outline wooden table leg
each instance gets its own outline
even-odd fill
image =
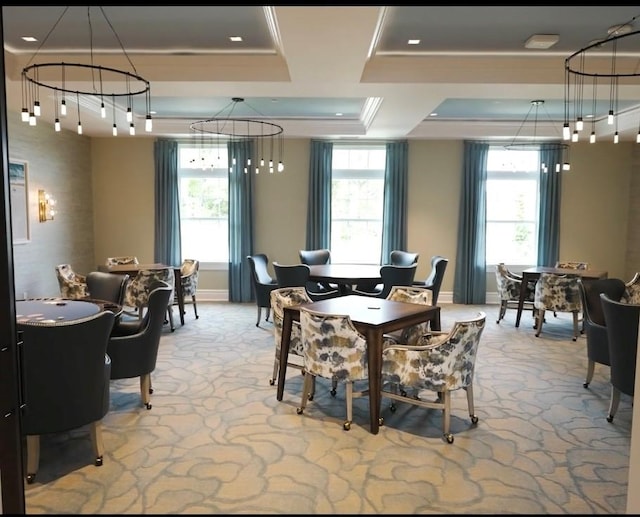
[[[383,337],[381,332],[377,329],[371,329],[367,330],[368,362],[369,401],[370,415],[370,429],[372,434],[378,434],[379,430],[379,426],[381,399],[380,391],[381,381],[381,361]]]
[[[515,327],[519,327],[522,313],[527,290],[528,281],[528,277],[526,273],[523,273],[522,278],[518,303],[517,313]]]
[[[283,399],[284,388],[287,366],[291,332],[293,320],[291,311],[285,308],[283,312],[283,324],[281,342],[278,377],[277,384],[277,400],[280,401]]]
[[[185,314],[184,305],[184,295],[182,287],[181,272],[181,268],[174,268],[174,278],[175,290],[177,298],[180,318],[181,325],[184,326],[184,312]]]

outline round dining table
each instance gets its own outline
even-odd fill
[[[350,286],[365,283],[377,284],[382,282],[380,271],[380,265],[364,264],[329,264],[319,265],[309,265],[310,273],[309,280],[316,282],[321,282],[333,284],[338,284],[341,294],[348,294]]]
[[[85,318],[106,310],[112,311],[117,317],[122,311],[122,307],[118,305],[106,301],[86,299],[87,300],[75,300],[59,298],[38,298],[32,299],[16,301],[16,323],[21,324],[52,324],[77,320]]]

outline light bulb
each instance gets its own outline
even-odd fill
[[[576,130],[578,131],[582,131],[584,126],[582,117],[579,117],[576,122]]]
[[[256,167],[255,169],[255,173],[258,174],[259,174],[259,167]]]
[[[614,141],[613,139],[614,144],[620,143],[619,142],[619,134],[617,130],[614,135]]]
[[[261,167],[265,165],[265,162],[263,158],[261,158],[260,161],[260,165]]]
[[[147,115],[145,121],[145,131],[147,132],[151,132],[152,130],[152,119],[150,115]]]
[[[60,132],[61,131],[61,127],[60,122],[58,118],[55,119],[54,128],[56,132]]]
[[[614,119],[614,117],[613,110],[609,110],[607,121],[608,125],[613,125]]]
[[[63,99],[61,102],[60,110],[61,116],[66,116],[67,114],[67,110],[66,101]]]
[[[636,143],[640,143],[640,131],[637,135],[636,139]]]
[[[578,142],[579,138],[579,134],[577,130],[574,130],[573,134],[572,135],[572,142]]]
[[[29,115],[29,125],[32,126],[36,126],[36,118],[33,112],[30,112]]]
[[[23,108],[21,112],[21,121],[24,122],[28,122],[29,120],[29,113],[27,109],[25,108]]]
[[[560,172],[560,165],[558,162],[555,167],[555,171],[558,172]]]
[[[568,123],[564,123],[563,128],[563,138],[564,140],[568,140],[571,138],[571,134],[569,125]]]
[[[101,106],[101,118],[106,118],[106,109],[104,104],[102,101]]]
[[[280,161],[278,164],[278,169],[277,167],[278,172],[282,172],[284,170],[284,166],[282,162]]]
[[[113,136],[117,136],[117,132],[118,133],[116,124],[114,122],[112,129],[112,134]]]
[[[35,101],[34,104],[34,112],[35,116],[40,116],[41,114],[41,109],[39,101]]]
[[[129,130],[129,134],[132,136],[136,135],[135,134],[135,127],[133,123],[130,123]]]
[[[82,125],[80,121],[79,120],[77,128],[77,132],[80,136],[83,132]]]
[[[595,132],[591,132],[590,137],[590,143],[595,143],[596,141],[596,137]]]
[[[570,164],[568,162],[564,162],[562,167],[563,171],[569,171],[570,169]]]
[[[133,117],[131,108],[127,108],[126,117],[127,122],[131,122],[130,123],[133,121]]]

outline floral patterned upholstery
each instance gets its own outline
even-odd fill
[[[190,303],[193,305],[195,317],[197,320],[199,317],[197,312],[196,295],[199,272],[199,261],[192,259],[184,259],[180,267],[182,292],[184,297],[190,297],[191,301],[186,303]],[[177,293],[175,293],[174,300],[174,304],[177,304]]]
[[[305,375],[304,386],[301,405],[298,409],[298,414],[302,414],[306,406],[313,380],[318,376],[336,381],[345,383],[346,389],[347,418],[343,425],[345,430],[350,430],[352,419],[352,398],[368,393],[363,391],[353,393],[353,382],[368,379],[367,341],[365,337],[359,333],[348,315],[339,315],[319,313],[302,307],[300,313],[300,323]]]
[[[159,280],[167,283],[172,289],[170,300],[174,298],[175,275],[173,267],[164,268],[141,269],[126,287],[124,305],[130,307],[134,308],[140,320],[143,316],[143,313],[148,304],[150,289],[153,283]],[[172,305],[170,302],[167,308],[167,312],[172,332],[174,329]]]
[[[640,304],[640,272],[636,272],[634,276],[630,281],[625,284],[625,290],[623,295],[621,299],[622,302],[630,304]]]
[[[573,261],[557,261],[555,267],[558,268],[570,269],[585,270],[589,269],[589,265],[587,262]]]
[[[508,308],[517,309],[520,295],[520,291],[522,283],[522,277],[508,270],[504,263],[498,263],[495,270],[497,290],[500,301],[499,315],[495,323],[499,323],[503,319]],[[533,309],[534,294],[535,286],[535,282],[529,282],[527,288],[527,296],[525,300],[525,307]]]
[[[107,258],[105,262],[107,266],[122,265],[126,265],[133,264],[135,265],[139,264],[137,257],[133,256],[123,256],[119,257],[111,257]]]
[[[473,424],[477,423],[478,419],[474,413],[473,392],[473,378],[478,346],[486,321],[486,314],[480,311],[475,318],[456,322],[450,332],[431,332],[435,339],[430,340],[428,335],[421,340],[423,344],[415,345],[398,344],[384,348],[382,356],[382,385],[381,396],[428,408],[443,409],[443,435],[447,442],[452,443],[454,438],[450,432],[450,392],[461,388],[466,390],[469,413]],[[397,392],[400,385],[418,390],[426,390],[438,393],[438,399],[434,402],[429,402],[418,397],[406,397]],[[396,409],[392,401],[392,410]]]
[[[539,278],[536,284],[534,305],[536,310],[536,336],[540,335],[544,320],[545,311],[549,310],[556,312],[571,312],[573,316],[574,335],[573,340],[575,341],[579,334],[578,324],[579,314],[582,308],[579,283],[580,277],[573,275],[559,275],[547,273],[542,273]]]
[[[284,307],[289,306],[293,306],[312,302],[307,293],[305,287],[287,287],[283,288],[275,289],[270,293],[271,305],[273,312],[275,352],[275,359],[273,371],[273,375],[269,382],[273,386],[277,380],[281,347],[282,331]],[[301,357],[303,356],[303,349],[299,322],[294,321],[291,330],[289,354]],[[297,362],[288,362],[288,366],[303,370],[302,359]]]
[[[393,286],[387,298],[387,300],[426,305],[432,305],[432,298],[433,294],[431,290],[422,287],[400,286]],[[429,322],[424,322],[419,324],[402,329],[399,333],[393,333],[385,336],[385,346],[393,340],[397,342],[408,344],[415,344],[420,337],[429,332]]]
[[[88,297],[88,292],[86,280],[86,276],[78,273],[74,272],[69,264],[61,264],[55,267],[60,290],[61,296],[68,299],[78,299]]]

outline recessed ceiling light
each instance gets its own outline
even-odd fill
[[[343,116],[343,113],[339,112],[338,112],[334,115],[339,116]]]
[[[239,36],[233,36],[228,39],[233,42],[242,42],[243,40],[243,38]]]
[[[27,42],[35,42],[38,40],[34,37],[29,36],[25,36],[20,39],[22,39]]]
[[[437,112],[433,112],[429,114],[430,117],[434,117],[438,116],[438,113]]]
[[[408,42],[409,45],[415,45],[420,44],[421,40],[419,39],[409,39]]]
[[[559,36],[551,34],[533,34],[525,43],[525,48],[534,49],[547,49],[551,47],[556,44],[559,40]]]

